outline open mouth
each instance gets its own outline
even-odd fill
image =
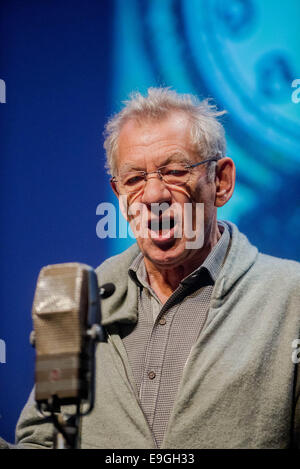
[[[158,244],[161,247],[169,247],[170,243],[174,245],[175,239],[175,229],[177,222],[174,217],[166,217],[161,216],[161,217],[154,219],[148,220],[148,228],[150,236],[154,243]]]
[[[148,221],[148,227],[151,231],[158,232],[169,231],[173,229],[176,224],[176,222],[174,218],[164,217],[165,218],[161,217],[158,219],[153,219]]]

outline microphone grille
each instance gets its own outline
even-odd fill
[[[32,313],[35,333],[36,363],[35,372],[35,397],[37,401],[46,400],[55,395],[69,403],[80,395],[86,396],[86,382],[82,380],[85,359],[83,353],[87,320],[88,302],[88,275],[91,270],[89,266],[77,263],[66,263],[47,266],[42,269],[39,275],[33,303]]]
[[[59,353],[80,352],[81,342],[81,327],[86,319],[85,317],[87,301],[87,278],[85,265],[76,263],[66,263],[47,266],[42,269],[39,275],[36,288],[32,311],[34,326],[40,332],[37,336],[36,347],[37,355],[44,354],[50,355]]]

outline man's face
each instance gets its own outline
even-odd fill
[[[146,236],[137,236],[138,245],[146,258],[157,267],[166,269],[186,264],[199,255],[199,249],[190,249],[191,236],[187,229],[187,223],[192,224],[190,228],[200,230],[205,242],[211,230],[212,224],[216,222],[216,209],[214,205],[214,183],[209,183],[207,179],[207,164],[193,169],[186,184],[178,186],[174,185],[167,185],[155,174],[150,174],[144,187],[136,193],[129,194],[127,201],[129,208],[141,203],[143,208],[143,213],[146,217]],[[130,171],[139,170],[150,172],[155,171],[159,168],[172,163],[197,163],[202,159],[190,142],[190,121],[184,113],[174,112],[164,119],[159,121],[147,120],[140,122],[131,120],[123,125],[119,138],[117,161],[118,174],[123,174]],[[196,203],[204,203],[204,227],[200,220],[196,218]],[[192,216],[187,220],[184,210],[184,204],[190,204]],[[155,208],[159,204],[164,204],[167,209],[159,216]],[[162,223],[166,218],[170,219],[171,229],[166,229]],[[182,235],[178,238],[178,228]],[[133,221],[129,216],[131,226]],[[177,215],[181,210],[181,217]]]

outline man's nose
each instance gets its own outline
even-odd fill
[[[171,200],[171,193],[166,185],[160,175],[156,173],[157,174],[149,174],[146,179],[141,201],[141,202],[147,204],[166,202]]]

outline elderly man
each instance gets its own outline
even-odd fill
[[[137,93],[107,125],[105,146],[113,191],[122,203],[122,209],[136,233],[137,243],[121,254],[105,261],[97,270],[101,283],[112,282],[116,284],[116,293],[102,302],[103,322],[108,340],[98,346],[96,406],[92,414],[82,419],[82,448],[285,448],[299,445],[299,383],[297,375],[297,360],[292,345],[299,336],[300,324],[300,271],[298,263],[262,255],[232,223],[217,221],[217,208],[228,202],[234,190],[235,168],[232,159],[226,157],[224,131],[217,118],[221,114],[206,102],[198,102],[196,98],[163,88],[149,89],[146,98]],[[52,447],[52,425],[38,414],[31,397],[21,416],[17,429],[17,442],[24,447]],[[132,208],[136,203],[142,209],[143,216],[138,218]]]

